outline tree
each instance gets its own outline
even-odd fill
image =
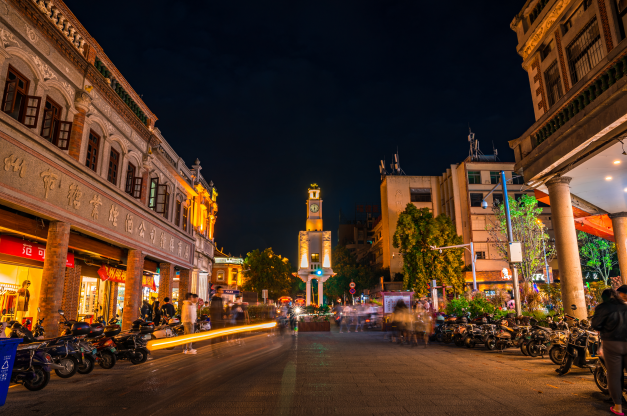
[[[442,250],[431,250],[431,246],[439,247],[463,244],[463,239],[457,233],[454,225],[448,216],[444,215],[434,218],[432,213],[427,208],[417,209],[413,203],[408,203],[405,210],[399,215],[396,231],[393,237],[393,246],[398,249],[403,258],[403,278],[405,288],[414,290],[418,295],[423,296],[427,294],[429,281],[434,279],[440,284],[451,286],[459,293],[463,293],[464,281],[462,270],[464,266],[463,255],[463,248]]]
[[[513,240],[521,243],[522,251],[522,262],[518,267],[525,281],[530,282],[533,276],[545,263],[543,248],[543,240],[546,248],[547,261],[554,257],[554,246],[550,243],[548,235],[538,217],[542,212],[542,208],[539,208],[537,199],[529,195],[523,195],[517,200],[509,195],[509,202],[512,228]],[[505,205],[501,203],[493,206],[494,217],[486,227],[489,235],[488,241],[494,244],[499,255],[504,259],[508,259],[508,244]]]
[[[355,255],[344,246],[338,245],[333,249],[332,256],[332,262],[333,270],[336,275],[328,279],[324,286],[324,291],[329,301],[344,297],[345,292],[348,296],[349,286],[351,282],[355,282],[355,288],[357,293],[375,286],[379,281],[381,276],[389,275],[388,269],[374,269],[366,264],[361,264],[357,262]]]
[[[596,236],[579,231],[577,234],[580,247],[579,251],[581,263],[583,268],[599,275],[603,280],[606,286],[608,282],[612,269],[618,264],[618,260],[616,252],[616,244],[612,242]]]
[[[263,251],[256,249],[248,254],[244,262],[244,270],[245,282],[242,290],[256,292],[261,295],[262,289],[267,289],[269,298],[275,299],[281,296],[290,294],[294,279],[291,272],[291,265],[287,259],[275,254],[271,248],[268,248]]]

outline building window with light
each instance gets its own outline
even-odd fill
[[[600,33],[598,22],[595,15],[591,20],[573,40],[566,48],[572,83],[575,84],[581,79],[593,68],[600,62],[603,57],[602,43]]]
[[[481,176],[480,171],[468,171],[468,183],[471,184],[481,184]]]
[[[224,280],[224,271],[218,271],[217,274],[217,281],[219,282],[223,282]]]
[[[319,253],[312,253],[311,256],[311,263],[319,263],[320,261],[320,257]]]

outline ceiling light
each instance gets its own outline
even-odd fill
[[[624,191],[625,192],[627,193],[627,188],[625,188]]]
[[[612,180],[612,177],[611,176],[608,176],[604,179],[608,181]]]
[[[618,165],[622,162],[620,160],[616,160],[613,162],[615,165]]]

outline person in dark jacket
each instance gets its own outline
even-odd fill
[[[225,318],[223,301],[221,296],[223,292],[221,285],[216,288],[216,294],[211,298],[210,309],[211,328],[214,330],[224,328],[224,318]],[[212,339],[212,344],[219,343],[222,337],[216,337]]]
[[[152,321],[152,311],[149,302],[146,300],[144,300],[140,311],[141,313],[141,318],[147,321]]]
[[[162,315],[161,317],[160,302],[156,299],[153,303],[153,320],[157,326],[158,325],[162,322],[161,321]]]
[[[609,300],[606,292],[601,295],[605,302],[598,305],[595,309],[591,324],[592,328],[600,332],[602,343],[603,353],[607,370],[607,377],[608,389],[614,404],[610,409],[613,414],[623,414],[622,409],[622,397],[623,369],[627,369],[627,305],[622,298],[627,296],[627,285],[623,285],[616,290],[616,292],[612,291]]]
[[[169,318],[167,319],[174,317],[174,316],[176,312],[174,307],[171,303],[169,297],[165,297],[164,300],[164,304],[161,308],[161,313],[162,317]]]

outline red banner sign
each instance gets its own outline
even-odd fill
[[[110,281],[120,283],[125,283],[126,277],[126,271],[112,267],[102,265],[100,269],[98,270],[98,274],[103,281]]]
[[[98,274],[103,281],[110,281],[120,283],[125,283],[126,279],[126,271],[116,268],[102,265],[100,269],[98,270]],[[151,276],[142,275],[142,287],[146,287],[150,288],[154,292],[156,292],[157,288],[154,280],[154,276],[150,275]]]
[[[45,258],[46,246],[42,244],[29,242],[13,236],[2,235],[0,238],[0,253],[29,259],[43,262]],[[74,268],[74,254],[68,252],[66,262],[66,267]]]

